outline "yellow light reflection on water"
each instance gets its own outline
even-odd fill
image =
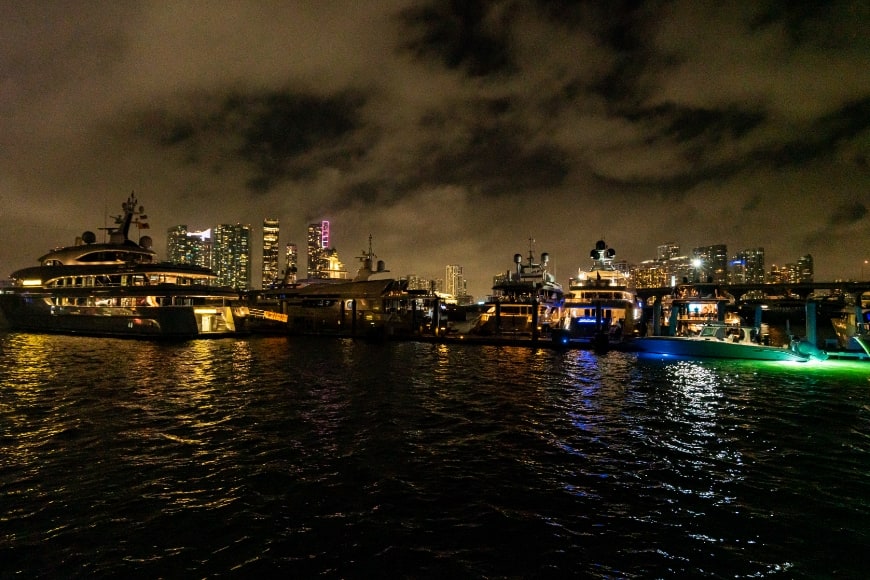
[[[22,392],[29,388],[41,385],[56,377],[55,366],[49,358],[53,351],[52,346],[56,341],[52,341],[52,337],[46,335],[21,333],[9,335],[9,339],[5,346],[3,356],[8,362],[3,373],[3,386],[13,388]]]

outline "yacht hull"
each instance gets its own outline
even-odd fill
[[[652,336],[634,339],[633,344],[640,351],[646,353],[692,358],[696,357],[772,361],[789,361],[806,362],[810,357],[793,351],[788,348],[758,345],[751,345],[704,339],[681,337]]]
[[[0,294],[0,306],[8,329],[27,332],[78,334],[84,335],[151,338],[191,338],[209,336],[231,335],[239,331],[230,307],[201,308],[190,306],[147,306],[125,307],[75,306],[53,306],[27,295]]]

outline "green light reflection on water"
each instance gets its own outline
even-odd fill
[[[847,378],[864,379],[870,382],[870,362],[864,361],[838,360],[829,360],[823,361],[810,361],[802,363],[797,362],[793,363],[787,363],[789,369],[794,369],[794,371],[818,378],[822,378],[829,375],[833,377],[842,378]]]
[[[683,357],[644,357],[640,360],[656,361],[668,366],[689,364],[695,373],[700,369],[710,369],[717,368],[721,370],[727,370],[732,375],[762,372],[767,375],[779,373],[783,373],[789,377],[802,376],[816,380],[835,379],[839,381],[846,380],[856,380],[862,383],[870,383],[870,361],[831,359],[824,361],[813,360],[804,362],[792,361],[757,361],[751,360],[702,358],[694,359]]]

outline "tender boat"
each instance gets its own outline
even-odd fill
[[[535,258],[531,239],[529,253],[525,262],[521,254],[514,254],[515,268],[497,276],[492,288],[493,293],[487,301],[485,310],[476,321],[470,332],[474,334],[490,336],[494,335],[527,336],[534,338],[549,334],[551,328],[559,324],[564,296],[563,286],[556,281],[555,277],[549,270],[549,254],[542,252],[539,263]]]
[[[691,358],[706,357],[733,359],[777,361],[793,361],[804,362],[812,359],[823,360],[827,358],[827,354],[806,342],[794,340],[787,346],[778,347],[762,344],[759,329],[719,322],[709,322],[701,325],[698,335],[686,336],[648,336],[635,339],[632,343],[640,352],[653,354]]]
[[[239,293],[234,289],[215,286],[217,277],[211,270],[197,266],[158,262],[149,236],[142,236],[138,243],[129,239],[130,226],[147,227],[145,213],[132,194],[122,205],[123,214],[115,217],[116,227],[104,228],[109,240],[97,243],[94,232],[85,231],[74,245],[56,249],[39,258],[40,265],[19,270],[11,274],[12,286],[0,288],[0,306],[10,329],[31,332],[50,332],[124,337],[167,338],[184,338],[224,336],[242,332],[247,309],[238,304]]]
[[[642,304],[638,303],[635,291],[631,286],[629,274],[619,270],[612,264],[617,252],[600,239],[591,251],[592,265],[589,270],[579,269],[577,276],[569,279],[569,292],[565,297],[561,318],[553,333],[553,340],[560,343],[585,342],[597,344],[622,341],[624,337],[631,337],[642,313]]]

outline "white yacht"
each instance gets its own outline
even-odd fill
[[[628,273],[614,267],[615,250],[607,245],[603,240],[599,240],[589,254],[593,262],[589,269],[580,268],[576,277],[569,278],[569,292],[566,296],[558,328],[554,332],[554,340],[566,344],[570,342],[620,342],[623,338],[632,336],[642,313],[642,304],[638,302]]]
[[[158,262],[149,236],[142,236],[138,243],[128,239],[131,226],[146,227],[144,209],[139,205],[134,194],[122,204],[123,214],[115,217],[116,227],[106,228],[108,241],[98,242],[94,233],[86,230],[72,245],[56,249],[39,258],[39,265],[19,270],[11,274],[12,286],[0,288],[0,305],[7,324],[12,330],[127,337],[184,338],[231,335],[243,330],[247,309],[238,304],[239,294],[235,289],[216,286],[217,277],[211,270],[197,266]]]

